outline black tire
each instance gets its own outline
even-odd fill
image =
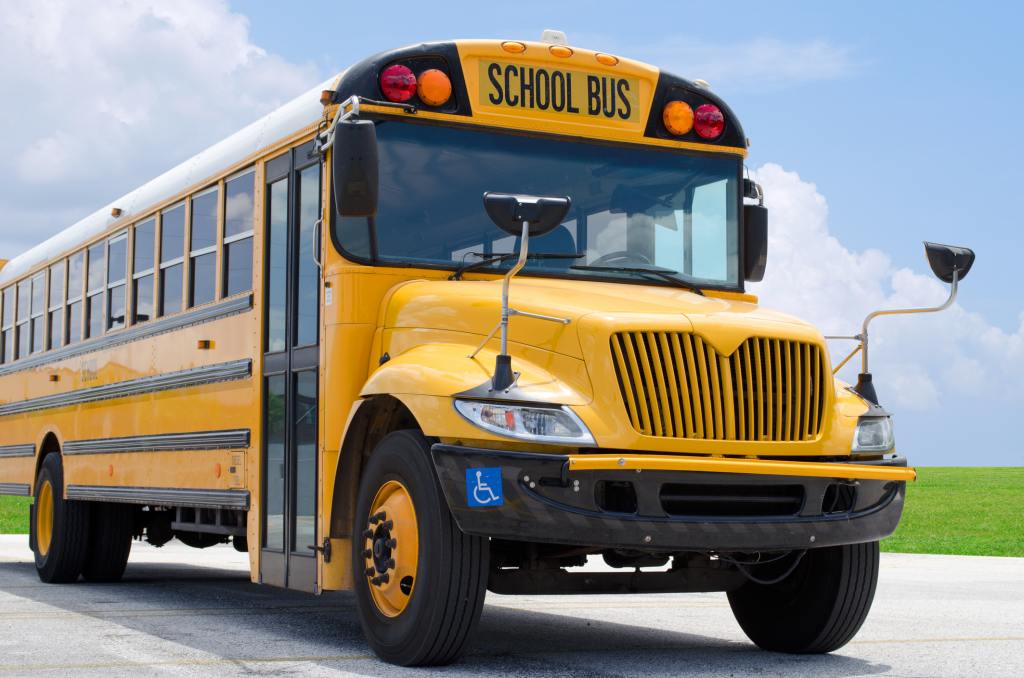
[[[62,460],[59,453],[50,453],[43,461],[36,482],[32,524],[34,532],[32,541],[37,572],[40,580],[46,583],[67,583],[76,581],[83,570],[88,540],[89,506],[82,502],[68,501],[63,498],[64,486]],[[52,529],[50,542],[45,554],[41,552],[39,533],[40,494],[44,483],[50,483],[52,500]]]
[[[751,640],[764,650],[789,653],[814,654],[831,652],[843,646],[855,636],[869,613],[876,588],[879,565],[879,548],[878,541],[810,550],[791,574],[777,584],[765,585],[749,582],[727,595],[737,621]],[[757,570],[769,567],[762,566],[753,570],[754,576],[763,577]]]
[[[113,503],[100,503],[93,505],[90,523],[90,537],[82,572],[83,578],[91,582],[115,582],[121,580],[127,564],[132,544],[136,507],[130,505]]]
[[[354,519],[352,563],[354,587],[363,630],[372,649],[385,661],[404,666],[432,666],[450,664],[461,655],[479,619],[486,592],[489,552],[487,539],[463,534],[451,515],[434,471],[427,440],[417,431],[398,431],[388,435],[380,442],[366,465],[361,481]],[[415,510],[418,529],[419,555],[414,586],[406,607],[395,617],[383,615],[373,599],[365,569],[364,547],[370,507],[379,489],[390,480],[396,480],[407,488]]]

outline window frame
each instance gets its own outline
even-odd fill
[[[105,264],[104,307],[104,334],[115,332],[125,329],[128,325],[128,307],[129,303],[128,294],[129,266],[131,254],[131,243],[129,235],[130,229],[125,229],[108,237],[105,242]],[[110,281],[111,247],[122,240],[125,242],[125,266],[122,278],[117,281]],[[111,328],[112,319],[110,314],[112,306],[111,301],[113,291],[119,287],[124,288],[125,297],[124,302],[125,309],[121,327]]]
[[[139,324],[152,321],[156,316],[156,299],[158,292],[156,285],[158,275],[160,242],[159,237],[159,211],[137,221],[130,229],[132,234],[130,247],[129,278],[131,285],[131,294],[130,309],[125,310],[131,325]],[[136,270],[137,236],[139,227],[152,223],[152,262],[149,268],[142,271]],[[136,293],[136,288],[138,281],[148,276],[152,278],[152,284],[150,298],[151,309],[150,318],[140,321],[137,316],[138,310],[138,299]]]
[[[154,310],[155,317],[160,318],[179,313],[185,310],[185,299],[187,276],[186,254],[189,241],[189,213],[189,200],[185,198],[163,208],[159,212],[156,267],[158,271],[155,290],[156,304]],[[163,246],[164,216],[180,207],[184,210],[183,235],[183,247],[180,255],[165,262],[162,259],[164,252]],[[182,300],[179,309],[167,314],[164,309],[165,303],[163,291],[163,284],[166,274],[166,270],[181,265]]]
[[[221,245],[221,254],[218,269],[221,280],[218,292],[219,298],[225,298],[239,294],[251,293],[255,284],[256,266],[254,256],[252,256],[249,264],[250,276],[250,282],[248,290],[229,293],[228,286],[230,278],[228,267],[230,260],[228,253],[228,247],[247,239],[251,240],[250,250],[251,256],[255,254],[255,226],[257,218],[257,176],[255,164],[228,176],[222,180],[223,188],[220,202],[222,215],[219,234]],[[252,199],[250,208],[252,213],[251,228],[246,231],[231,235],[227,235],[227,228],[228,216],[227,212],[228,184],[247,175],[251,175],[252,181]]]
[[[222,182],[218,182],[187,197],[186,251],[188,260],[185,282],[183,310],[190,310],[197,307],[194,291],[196,260],[200,257],[214,254],[214,280],[211,300],[197,304],[200,306],[215,302],[220,298],[218,281],[219,255],[222,239],[221,235],[223,219],[222,203],[224,198],[221,189]],[[193,243],[195,215],[194,206],[195,199],[217,192],[216,209],[214,228],[214,241],[212,245],[193,250]]]
[[[13,363],[16,359],[16,347],[17,343],[15,335],[16,319],[16,301],[17,297],[16,284],[12,284],[0,291],[0,364]],[[10,312],[10,322],[4,322],[8,308]],[[10,345],[10,361],[7,358],[8,341]]]

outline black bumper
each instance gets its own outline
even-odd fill
[[[874,541],[892,534],[901,518],[905,492],[905,482],[723,473],[647,471],[569,471],[567,456],[487,450],[438,444],[431,448],[435,466],[453,516],[464,533],[511,540],[659,551],[759,551],[802,549]],[[470,507],[467,497],[467,469],[500,468],[503,504],[499,506]],[[609,510],[608,488],[633,495],[632,511]],[[877,464],[905,466],[903,458]],[[621,497],[609,503],[622,507]]]

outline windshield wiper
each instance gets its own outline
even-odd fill
[[[660,267],[601,266],[583,265],[574,265],[569,268],[574,270],[589,271],[609,271],[642,274],[648,274],[672,283],[677,286],[688,290],[701,296],[705,296],[703,291],[694,284],[678,276],[678,272],[674,270]]]
[[[480,269],[492,264],[519,258],[519,253],[486,254],[473,252],[472,256],[483,257],[478,261],[461,265],[449,276],[449,280],[460,280],[464,273]],[[527,258],[531,260],[560,259],[580,259],[586,255],[580,253],[528,253]]]

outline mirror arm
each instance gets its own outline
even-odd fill
[[[953,269],[950,293],[946,301],[940,305],[934,307],[910,309],[892,309],[875,311],[867,315],[863,323],[861,334],[851,338],[859,339],[861,343],[862,357],[862,374],[868,374],[868,325],[874,318],[885,315],[928,313],[943,311],[953,304],[957,296],[959,270]]]

